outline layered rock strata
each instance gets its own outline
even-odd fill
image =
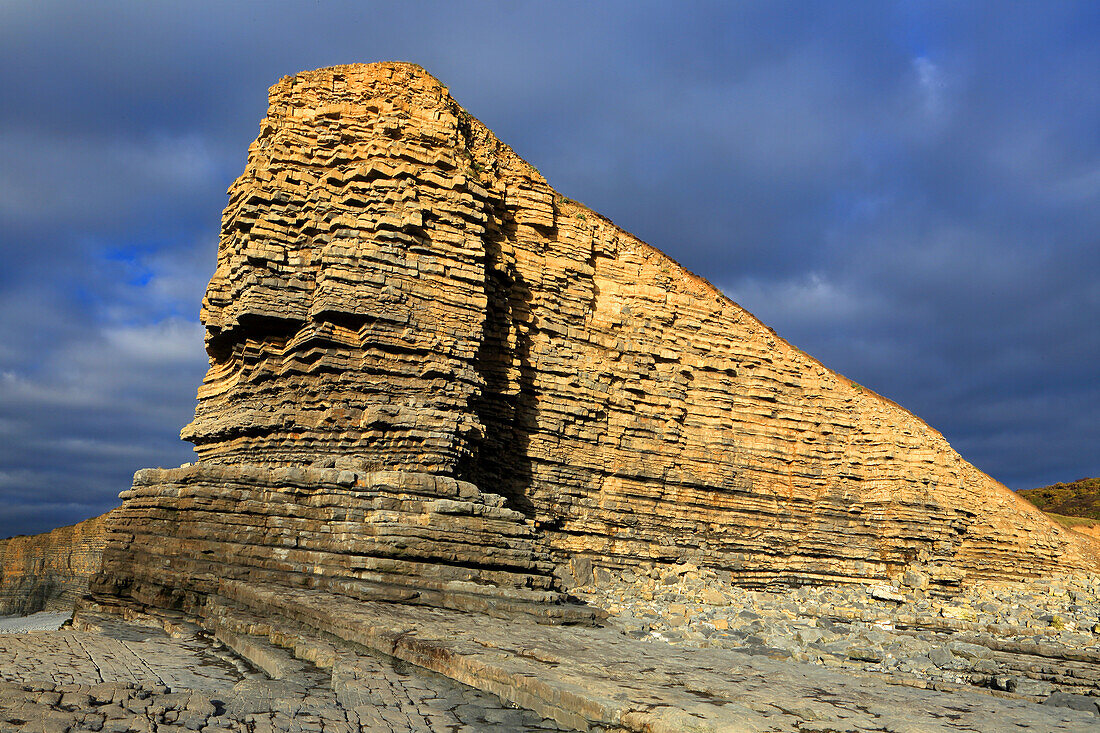
[[[357,599],[408,602],[501,616],[525,616],[547,622],[589,622],[597,615],[594,610],[571,604],[554,588],[552,561],[538,542],[532,522],[505,506],[502,497],[483,493],[470,483],[425,473],[356,471],[348,468],[279,468],[201,463],[176,469],[138,471],[132,489],[122,494],[124,505],[112,514],[102,571],[94,583],[102,607],[111,605],[109,598],[121,598],[142,610],[177,609],[195,617],[202,615],[204,604],[228,581],[238,580],[328,591]]]
[[[105,515],[37,535],[0,539],[0,615],[25,615],[44,610],[71,610],[79,599],[87,592],[90,578],[99,569],[106,536]]]
[[[199,391],[196,418],[182,433],[197,446],[198,467],[139,475],[112,529],[99,599],[197,610],[215,595],[216,579],[257,579],[457,608],[534,609],[547,620],[578,618],[574,611],[544,611],[561,599],[550,577],[550,561],[567,585],[598,568],[615,572],[649,563],[690,562],[729,574],[736,584],[871,582],[919,565],[941,589],[972,579],[1022,578],[1098,569],[1097,553],[961,458],[940,435],[909,412],[830,370],[786,342],[709,284],[598,215],[554,192],[542,176],[460,107],[438,81],[414,65],[389,63],[328,68],[284,78],[270,92],[270,108],[224,213],[217,267],[202,305],[211,367]],[[335,467],[341,460],[354,467],[345,480]],[[465,501],[461,512],[440,508]]]

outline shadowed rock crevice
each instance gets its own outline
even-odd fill
[[[481,345],[477,353],[475,363],[484,385],[473,401],[473,408],[483,426],[484,433],[465,462],[458,467],[457,475],[481,486],[491,486],[508,500],[510,506],[530,517],[535,517],[534,507],[527,494],[532,475],[531,458],[528,453],[531,432],[537,428],[537,403],[533,392],[534,368],[530,360],[531,342],[527,323],[530,313],[531,291],[512,263],[504,262],[501,244],[508,236],[491,232],[485,239],[487,308]]]
[[[110,523],[104,570],[92,589],[102,608],[175,608],[197,617],[233,582],[270,583],[322,593],[568,623],[594,621],[598,613],[568,603],[562,588],[594,573],[613,575],[684,563],[728,573],[730,583],[745,586],[879,582],[913,569],[927,575],[934,592],[951,593],[974,579],[1023,579],[1098,569],[1097,551],[964,461],[936,431],[894,403],[851,382],[792,346],[705,281],[597,214],[555,192],[540,174],[460,107],[441,83],[413,64],[374,64],[323,69],[285,78],[271,89],[269,110],[224,212],[218,261],[202,307],[212,365],[199,391],[195,418],[182,434],[196,444],[197,466],[139,474]]]

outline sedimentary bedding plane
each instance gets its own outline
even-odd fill
[[[201,307],[211,365],[199,392],[195,419],[181,433],[197,447],[198,465],[139,476],[113,521],[97,596],[195,612],[217,578],[259,574],[355,594],[463,608],[553,607],[581,568],[686,562],[727,571],[738,584],[884,581],[915,565],[946,589],[973,578],[1024,578],[1097,568],[1097,553],[961,458],[936,431],[902,408],[835,373],[783,340],[710,284],[590,210],[556,193],[540,174],[461,107],[438,80],[416,65],[391,63],[327,68],[286,78],[271,88],[269,110],[224,212],[217,267]]]
[[[678,730],[679,723],[727,730],[740,713],[746,730],[767,729],[768,710],[716,706],[707,696],[726,694],[710,671],[699,690],[675,682],[687,661],[707,654],[677,656],[679,667],[653,673],[670,684],[669,700],[695,700],[668,710],[658,694],[643,705],[629,699],[630,653],[641,641],[623,640],[617,685],[600,692],[593,660],[552,663],[553,645],[511,648],[541,630],[583,648],[587,627],[598,626],[608,614],[569,592],[598,576],[660,577],[662,568],[701,568],[735,587],[889,583],[907,574],[925,579],[932,595],[948,596],[977,581],[1012,581],[1100,571],[1098,545],[1055,524],[956,453],[946,439],[905,409],[830,370],[783,339],[696,274],[556,190],[451,97],[438,79],[411,63],[340,66],[284,77],[271,90],[268,111],[223,215],[217,265],[201,307],[210,368],[199,390],[195,417],[181,436],[195,444],[198,462],[175,469],[139,470],[121,505],[103,519],[103,561],[80,613],[160,618],[168,624],[196,624],[260,665],[279,666],[264,645],[283,646],[327,670],[339,667],[335,647],[360,645],[397,655],[579,729]],[[386,618],[493,619],[524,626],[512,645],[498,635],[427,637],[386,631]],[[614,632],[588,628],[591,642],[615,649]],[[549,682],[523,682],[541,668]]]

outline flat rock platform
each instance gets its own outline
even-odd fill
[[[438,609],[345,600],[328,594],[284,588],[235,587],[230,591],[286,621],[279,629],[247,620],[248,611],[227,601],[211,619],[213,638],[184,623],[166,624],[172,636],[154,627],[84,613],[73,630],[0,635],[0,731],[299,731],[548,731],[754,731],[934,733],[940,731],[1096,731],[1100,726],[1094,712],[1046,706],[1005,693],[918,689],[876,678],[721,649],[704,649],[633,640],[610,628],[547,626],[482,618]]]
[[[344,657],[334,675],[303,662],[292,666],[293,679],[272,679],[217,642],[177,628],[172,636],[149,626],[97,619],[94,630],[43,631],[0,635],[0,732],[35,733],[77,731],[105,731],[115,733],[182,733],[186,731],[260,733],[291,731],[340,732],[377,731],[473,733],[477,731],[560,731],[565,729],[530,712],[508,706],[494,696],[385,657],[365,652]]]

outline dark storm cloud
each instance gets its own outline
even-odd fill
[[[8,2],[0,11],[0,383],[0,534],[37,531],[106,510],[137,468],[190,460],[176,432],[189,418],[205,364],[197,315],[199,297],[213,267],[220,210],[266,106],[266,88],[283,75],[336,63],[390,59],[418,61],[446,83],[456,98],[538,168],[566,195],[581,200],[707,277],[801,348],[925,417],[977,465],[1015,488],[1097,474],[1100,321],[1100,227],[1100,15],[1093,4],[809,3],[119,3]]]

